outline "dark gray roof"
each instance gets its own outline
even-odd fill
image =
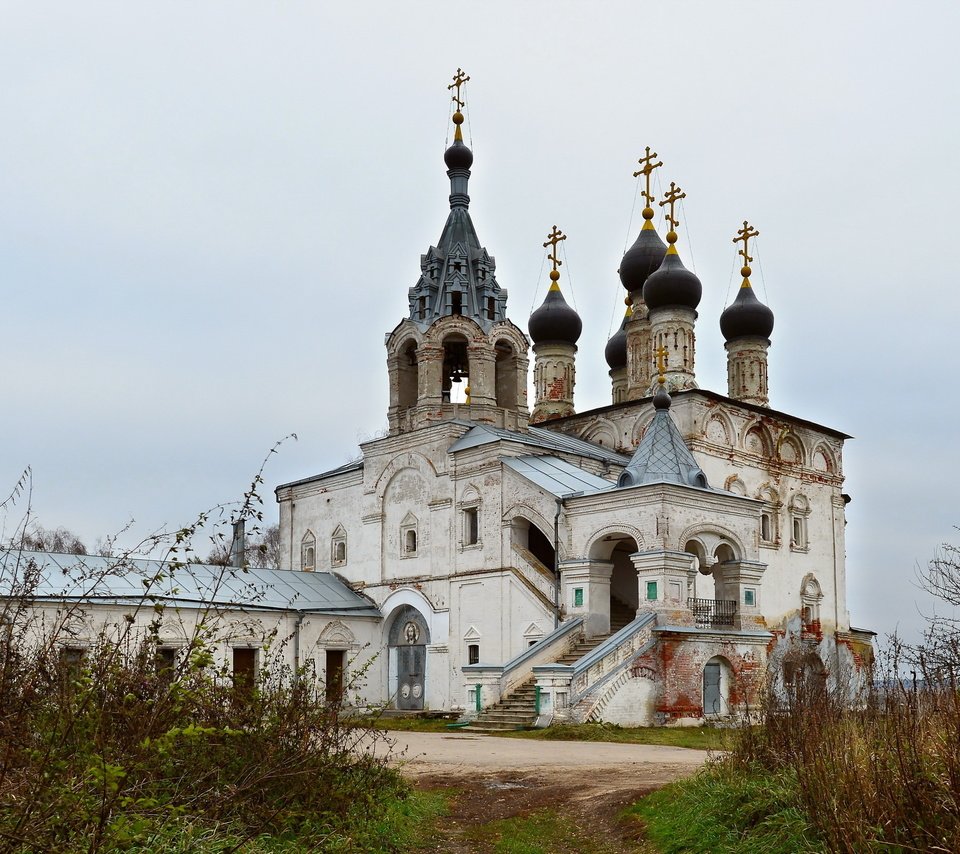
[[[363,464],[362,460],[355,460],[340,466],[334,469],[294,481],[281,484],[276,487],[275,491],[285,488],[300,485],[354,471],[358,471],[363,469]]]
[[[587,492],[591,493],[614,488],[616,484],[592,474],[557,457],[546,455],[531,455],[519,457],[506,457],[501,460],[508,467],[541,488],[558,497]]]
[[[708,487],[707,479],[688,448],[669,414],[669,397],[665,408],[659,408],[628,465],[619,478],[618,486],[625,487],[651,483],[668,482],[704,488]]]
[[[517,432],[469,422],[463,422],[473,425],[471,429],[451,445],[447,452],[453,453],[470,448],[500,441],[508,441],[522,444],[544,450],[568,453],[612,463],[624,467],[629,461],[629,457],[599,445],[577,438],[543,428],[531,426],[527,432]]]
[[[451,183],[450,203],[451,209],[437,244],[421,256],[421,274],[415,286],[409,290],[409,319],[424,329],[440,317],[458,313],[471,318],[485,331],[506,319],[507,292],[499,286],[495,277],[496,261],[481,244],[469,213],[468,184],[470,173],[465,161],[453,165],[448,171]],[[454,308],[453,294],[460,300],[458,309]]]
[[[373,602],[357,593],[332,573],[255,568],[242,570],[205,564],[179,565],[154,559],[132,558],[121,559],[87,555],[73,555],[0,549],[0,597],[22,590],[23,580],[31,575],[29,600],[74,601],[109,604],[137,604],[146,598],[182,606],[196,606],[201,604],[259,610],[302,611],[344,616],[382,616]]]

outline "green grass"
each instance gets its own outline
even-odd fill
[[[447,726],[453,720],[444,718],[392,717],[382,717],[363,720],[361,725],[380,730],[403,732],[448,732],[456,730]]]
[[[368,805],[355,811],[346,822],[337,821],[334,825],[320,817],[297,828],[271,835],[265,833],[249,840],[237,827],[228,824],[199,821],[194,819],[163,823],[155,833],[145,835],[141,842],[127,847],[128,854],[224,854],[235,851],[245,854],[299,854],[307,850],[317,850],[332,854],[366,854],[371,851],[386,854],[413,849],[431,840],[438,822],[448,811],[449,795],[442,792],[408,791],[401,786],[378,801],[374,810]]]
[[[643,823],[646,837],[660,854],[803,854],[825,850],[806,818],[800,803],[795,774],[786,771],[775,774],[756,768],[746,769],[729,761],[719,761],[708,766],[694,777],[671,784],[653,793],[626,811],[625,815]]]
[[[571,741],[594,741],[660,745],[707,750],[729,750],[736,739],[736,731],[706,727],[669,728],[659,727],[622,727],[610,724],[587,723],[583,724],[558,725],[538,730],[503,733],[511,737],[546,740]]]
[[[495,854],[613,854],[622,850],[618,840],[605,839],[602,835],[591,833],[591,828],[581,828],[567,816],[553,809],[545,808],[526,815],[495,821],[470,829],[466,835],[478,851],[491,851]]]

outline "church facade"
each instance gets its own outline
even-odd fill
[[[555,228],[549,237],[551,288],[524,330],[507,317],[507,292],[497,284],[495,259],[481,244],[468,211],[472,153],[463,141],[457,80],[454,142],[445,153],[451,211],[437,243],[421,256],[421,275],[409,292],[409,312],[385,338],[389,378],[388,435],[362,444],[360,461],[277,487],[283,553],[294,570],[333,572],[375,603],[383,619],[367,675],[366,700],[406,709],[457,710],[491,728],[589,719],[648,726],[738,716],[758,701],[765,684],[784,692],[805,680],[853,691],[870,659],[871,633],[851,628],[846,601],[842,432],[769,407],[767,357],[774,317],[750,287],[749,242],[758,233],[744,222],[742,287],[720,319],[727,350],[728,384],[725,394],[698,388],[695,371],[697,310],[702,285],[677,252],[675,204],[684,194],[673,184],[664,201],[669,229],[664,242],[655,229],[650,181],[656,154],[640,159],[646,190],[643,228],[619,265],[627,309],[622,325],[606,346],[612,404],[582,413],[573,408],[580,319],[562,297],[557,246],[565,237]],[[526,399],[532,359],[535,400]]]

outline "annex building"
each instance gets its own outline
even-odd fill
[[[469,213],[472,153],[464,142],[458,71],[454,141],[444,154],[451,209],[438,241],[420,257],[421,274],[409,291],[409,311],[386,336],[389,435],[362,444],[360,461],[277,487],[283,553],[297,572],[333,572],[375,604],[383,617],[367,677],[367,699],[399,708],[459,710],[493,727],[567,720],[603,720],[625,724],[661,724],[735,715],[754,703],[765,683],[783,691],[805,679],[853,690],[870,655],[872,633],[851,628],[846,601],[842,432],[769,407],[767,356],[775,318],[751,288],[749,244],[757,232],[744,222],[742,283],[735,299],[717,319],[726,342],[728,385],[722,393],[697,386],[695,331],[702,285],[677,253],[675,203],[683,194],[673,183],[663,202],[670,231],[657,234],[650,185],[656,153],[640,159],[646,202],[640,234],[619,262],[627,313],[604,353],[611,381],[611,405],[577,413],[574,397],[581,320],[560,292],[556,227],[544,246],[552,246],[551,290],[523,329],[507,316],[507,292],[497,283],[495,259],[481,243]],[[536,399],[527,401],[531,360]]]

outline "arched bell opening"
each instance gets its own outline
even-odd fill
[[[417,401],[419,392],[419,370],[417,358],[417,342],[411,339],[402,346],[399,352],[397,366],[398,388],[398,408],[403,410],[415,405]]]
[[[495,374],[496,406],[508,409],[516,409],[518,405],[518,361],[516,351],[511,343],[501,339],[495,344]]]
[[[465,403],[467,395],[466,389],[469,385],[469,377],[470,371],[467,339],[462,334],[451,334],[443,340],[443,365],[441,394],[443,403]]]

